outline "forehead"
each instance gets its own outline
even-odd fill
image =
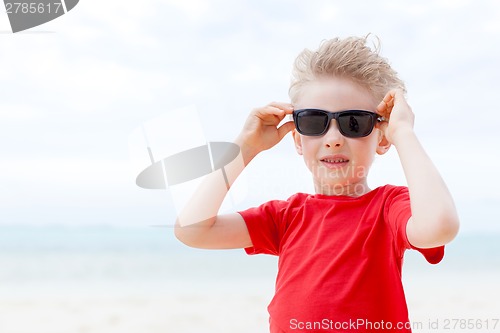
[[[294,106],[295,109],[310,108],[316,108],[334,112],[339,111],[353,109],[359,109],[371,111],[375,111],[378,103],[370,91],[362,86],[350,80],[336,77],[328,77],[314,80],[307,83],[301,89],[300,94]]]

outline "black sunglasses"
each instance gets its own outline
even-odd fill
[[[337,112],[330,112],[318,109],[302,109],[293,111],[293,118],[296,129],[300,134],[308,136],[319,136],[323,135],[327,132],[331,120],[336,119],[340,133],[346,137],[353,138],[358,138],[368,136],[372,131],[375,125],[376,121],[384,121],[385,119],[377,113],[361,110],[349,110]]]

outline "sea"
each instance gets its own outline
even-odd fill
[[[115,288],[131,286],[136,290],[150,289],[199,292],[205,289],[229,288],[250,281],[252,286],[262,287],[260,283],[273,285],[277,269],[277,257],[264,255],[247,256],[243,249],[231,250],[203,250],[190,248],[181,243],[174,237],[172,227],[164,226],[0,226],[0,292],[5,293],[22,293],[53,292],[54,287],[60,290],[68,287],[74,292],[85,292],[90,288],[104,287],[110,292]],[[461,234],[447,246],[444,260],[438,265],[427,264],[422,256],[415,251],[406,251],[403,274],[434,274],[480,272],[496,274],[500,271],[500,233],[476,233]],[[238,288],[239,293],[245,289]]]
[[[270,256],[247,256],[243,250],[203,250],[190,248],[179,242],[173,235],[173,228],[169,226],[118,227],[114,226],[0,226],[0,297],[7,295],[19,297],[38,295],[49,295],[55,297],[60,294],[84,295],[97,292],[107,294],[111,296],[125,292],[129,295],[147,293],[189,294],[212,293],[223,291],[234,293],[252,293],[264,289],[272,291],[278,258]]]

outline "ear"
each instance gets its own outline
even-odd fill
[[[382,155],[386,153],[390,148],[391,147],[391,143],[389,141],[385,136],[383,128],[379,128],[379,132],[378,143],[376,149],[376,153],[380,155]]]
[[[295,148],[298,154],[300,155],[304,154],[302,152],[302,144],[301,135],[294,129],[293,131],[292,129],[292,134],[294,142]]]

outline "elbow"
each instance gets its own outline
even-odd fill
[[[184,235],[182,229],[181,231],[182,227],[177,224],[177,221],[176,224],[174,228],[174,234],[177,239],[178,240],[183,243],[184,243]]]
[[[455,238],[458,233],[460,224],[457,214],[433,214],[432,217],[412,218],[412,223],[407,226],[407,233],[408,239],[412,245],[418,248],[433,248],[445,245],[451,242]],[[422,223],[423,220],[427,223]]]
[[[177,239],[178,240],[185,245],[190,246],[188,247],[193,247],[192,242],[192,240],[190,240],[189,234],[186,226],[182,227],[177,219],[175,225],[174,230],[174,234]]]
[[[175,224],[174,233],[175,237],[182,243],[190,247],[194,248],[203,249],[210,248],[208,244],[213,233],[212,230],[217,218],[216,216],[211,218],[203,220],[186,219],[186,218],[183,219],[178,217]]]
[[[174,234],[178,241],[189,247],[196,248],[198,248],[198,246],[196,246],[196,242],[193,241],[192,237],[191,237],[183,230],[185,227],[176,226],[175,229]]]
[[[446,214],[437,219],[436,224],[435,237],[436,235],[436,242],[440,244],[440,245],[444,245],[450,243],[457,235],[459,231],[460,225],[459,219],[457,214]]]
[[[177,219],[176,221],[174,229],[174,234],[177,239],[178,240],[185,245],[189,247],[194,248],[200,249],[205,248],[203,241],[204,237],[206,234],[207,230],[201,226],[195,226],[191,224],[185,225],[181,225]]]

